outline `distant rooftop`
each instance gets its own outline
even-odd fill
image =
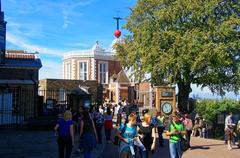
[[[6,50],[5,58],[8,59],[30,59],[34,60],[38,58],[38,54],[36,53],[28,53],[27,51],[23,50]]]
[[[91,49],[85,50],[77,50],[66,52],[64,55],[64,59],[75,57],[101,57],[110,58],[114,56],[114,52],[108,51],[107,51],[104,49],[102,47],[97,40],[96,42],[92,47]]]

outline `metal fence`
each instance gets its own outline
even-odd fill
[[[91,104],[92,102],[91,98],[92,94],[81,94],[79,91],[62,89],[56,90],[37,90],[35,86],[30,86],[27,88],[5,88],[0,87],[0,128],[21,128],[30,121],[36,119],[40,116],[55,116],[69,108],[74,112],[78,110],[81,105]]]
[[[17,88],[10,88],[8,89],[0,89],[0,128],[7,127],[7,128],[14,127],[20,127],[26,123],[26,121],[37,116],[36,95],[36,91],[32,89],[24,90]]]

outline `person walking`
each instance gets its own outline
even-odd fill
[[[94,113],[94,117],[96,124],[95,122],[96,128],[98,139],[98,143],[101,144],[102,144],[102,129],[104,121],[104,117],[102,113],[100,113],[99,108],[96,108],[95,115]]]
[[[186,131],[185,131],[183,123],[180,120],[181,116],[176,112],[175,111],[172,117],[173,118],[171,123],[170,124],[169,131],[167,131],[166,135],[169,136],[170,136],[169,142],[169,146],[170,154],[171,158],[181,158],[182,156],[183,151],[182,151],[180,142],[183,135],[186,135]]]
[[[87,111],[83,111],[85,112],[82,112],[82,117],[80,129],[79,140],[80,146],[83,150],[84,158],[90,158],[93,156],[91,156],[93,148],[96,146],[96,143],[98,140],[96,129],[94,123],[89,114]]]
[[[227,139],[228,149],[231,150],[232,150],[232,141],[234,133],[234,129],[235,125],[233,122],[232,116],[232,112],[229,112],[229,115],[226,117],[225,122],[225,131]]]
[[[191,148],[190,141],[192,132],[193,124],[191,119],[190,119],[188,114],[185,114],[184,118],[185,116],[185,120],[183,122],[185,126],[186,132],[186,138],[188,145],[189,148]]]
[[[80,128],[82,117],[82,113],[84,110],[83,106],[80,106],[79,109],[78,115],[77,118],[78,116],[77,121],[78,119],[77,124],[77,132],[79,135],[80,131],[81,126]],[[76,154],[80,154],[82,150],[80,146],[80,144],[78,144],[78,148],[76,152]]]
[[[138,132],[140,136],[141,140],[143,144],[146,149],[146,151],[143,151],[147,153],[146,154],[146,158],[149,158],[149,153],[151,150],[153,154],[155,150],[156,138],[155,129],[154,125],[151,124],[152,116],[148,113],[147,113],[144,115],[143,122],[138,125]],[[140,150],[140,155],[141,155],[145,154],[145,153],[142,152],[142,150]]]
[[[203,122],[202,131],[203,137],[204,139],[207,138],[208,132],[208,125],[206,120],[204,119],[203,118]]]
[[[60,118],[57,122],[57,123],[54,128],[54,129],[58,136],[57,143],[58,141],[58,144],[59,158],[64,158],[64,152],[65,154],[65,158],[70,158],[71,152],[72,152],[72,148],[74,144],[74,133],[72,117],[72,113],[69,111],[65,111],[64,116],[64,118]]]
[[[157,112],[157,127],[158,135],[159,139],[158,137],[159,141],[159,146],[162,147],[164,146],[163,131],[164,133],[165,127],[165,120],[164,115],[161,114],[161,112]]]
[[[112,113],[110,107],[107,107],[107,110],[105,115],[104,118],[105,121],[104,122],[105,133],[106,141],[107,143],[111,143],[111,132],[113,128],[112,115]]]
[[[119,151],[119,157],[122,158],[132,158],[135,154],[133,147],[134,141],[134,139],[138,139],[137,137],[138,133],[137,132],[136,119],[136,115],[134,114],[130,114],[128,117],[128,123],[122,124],[119,129],[117,133],[117,137],[118,136],[120,140]]]
[[[119,102],[116,109],[117,109],[117,121],[116,126],[120,126],[122,121],[122,114],[123,110],[122,107],[121,102]]]
[[[195,118],[195,120],[193,130],[193,136],[196,136],[194,137],[199,136],[200,136],[200,130],[199,132],[200,128],[200,117],[199,116]]]
[[[237,124],[237,130],[238,142],[238,146],[240,149],[240,119]]]

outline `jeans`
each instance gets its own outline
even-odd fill
[[[102,130],[103,124],[96,124],[96,130],[98,138],[98,143],[101,144],[102,144]]]
[[[92,150],[84,150],[83,154],[84,156],[84,158],[91,158]]]
[[[64,158],[64,152],[66,148],[65,157],[66,158],[70,158],[70,157],[72,150],[72,146],[71,137],[69,136],[59,136],[58,139],[58,146],[59,154],[59,158]]]
[[[182,154],[182,151],[180,145],[180,141],[176,142],[178,143],[173,143],[169,142],[170,157],[173,158],[181,158]]]
[[[163,147],[164,143],[163,136],[162,136],[164,129],[164,127],[158,127],[158,131],[159,141],[159,146],[162,147]]]
[[[139,152],[140,158],[148,158],[149,151],[144,150],[146,151],[141,150],[143,149],[138,148]]]
[[[111,139],[111,129],[105,129],[105,136],[107,141],[110,141]]]

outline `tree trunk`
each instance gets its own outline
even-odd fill
[[[178,93],[178,108],[180,112],[184,113],[188,112],[187,105],[188,107],[189,101],[189,95],[191,91],[191,84],[189,83],[184,83],[180,82],[182,83],[177,83],[178,89],[179,90]]]

